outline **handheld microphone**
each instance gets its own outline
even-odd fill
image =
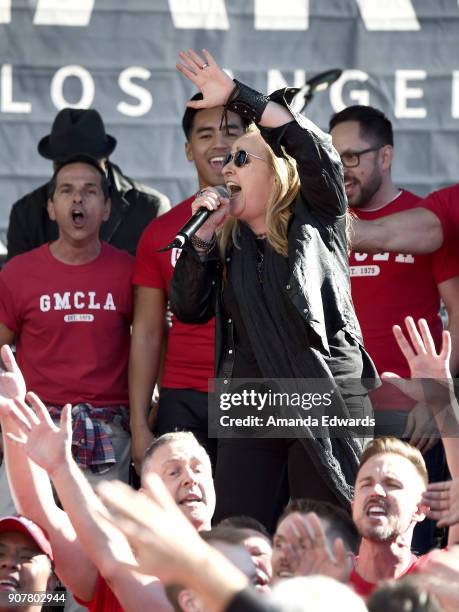
[[[168,245],[158,250],[158,252],[163,252],[175,248],[183,248],[184,244],[196,233],[214,211],[204,208],[200,208],[185,224],[178,232],[173,241]],[[219,194],[221,196],[225,198],[229,198],[229,193],[225,185],[219,185],[213,187]]]

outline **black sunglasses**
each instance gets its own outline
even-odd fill
[[[223,162],[223,166],[225,166],[229,163],[234,160],[235,166],[239,168],[245,166],[248,162],[248,156],[254,157],[263,161],[267,161],[265,159],[257,155],[248,152],[244,150],[239,150],[234,153],[228,153],[225,157]]]

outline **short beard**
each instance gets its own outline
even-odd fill
[[[357,183],[360,187],[360,192],[356,194],[358,198],[348,203],[351,208],[361,209],[365,209],[365,208],[380,188],[382,183],[382,178],[375,167],[372,174],[367,181],[365,185],[358,181]]]
[[[397,517],[390,517],[386,524],[378,526],[368,526],[362,529],[358,526],[358,530],[361,537],[372,542],[380,543],[393,542],[399,537],[404,535],[410,527],[402,524]]]

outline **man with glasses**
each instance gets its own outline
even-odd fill
[[[450,245],[446,245],[432,255],[401,254],[396,252],[370,253],[352,250],[350,258],[351,287],[355,308],[362,330],[366,348],[373,359],[379,372],[392,371],[403,377],[409,377],[409,370],[392,334],[392,326],[409,315],[427,320],[437,346],[441,344],[442,322],[439,315],[440,298],[445,302],[449,320],[448,327],[454,340],[459,328],[459,272],[458,261]],[[330,121],[330,131],[334,145],[340,155],[344,168],[345,187],[349,205],[359,219],[372,220],[417,207],[420,200],[418,196],[394,185],[391,175],[393,155],[393,134],[391,122],[382,112],[372,107],[355,105],[347,108],[333,116]],[[411,410],[413,403],[401,394],[383,388],[373,394],[376,420],[375,435],[392,435],[403,436],[425,453],[431,480],[440,479],[442,472],[436,473],[432,467],[443,467],[442,449],[432,431],[414,419],[418,411]],[[453,373],[458,367],[458,349],[454,346],[451,366]],[[417,552],[424,552],[424,548],[420,546]]]

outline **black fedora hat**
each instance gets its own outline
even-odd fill
[[[39,141],[37,149],[40,155],[54,161],[62,161],[74,155],[83,154],[88,155],[96,159],[101,159],[109,156],[116,147],[117,139],[105,133],[105,128],[101,115],[94,109],[64,108],[57,114],[53,123],[51,133]]]

